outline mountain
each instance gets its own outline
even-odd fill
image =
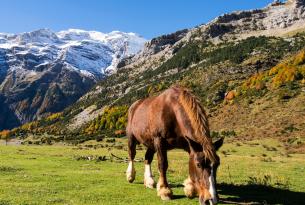
[[[102,79],[106,76],[116,72],[116,66],[120,59],[134,55],[142,49],[146,40],[143,38],[133,33],[127,33],[116,31],[106,34],[95,31],[88,31],[72,29],[65,31],[61,31],[56,33],[47,29],[41,29],[36,31],[18,34],[0,34],[0,104],[2,109],[0,111],[0,129],[9,128],[34,120],[51,113],[60,111],[77,100],[91,88],[97,81]]]
[[[138,99],[155,95],[174,84],[180,84],[191,89],[200,99],[209,114],[213,136],[224,136],[231,137],[237,135],[242,138],[260,138],[266,136],[275,136],[283,140],[297,142],[300,136],[304,136],[305,127],[302,119],[305,114],[303,103],[305,86],[305,57],[303,50],[305,46],[305,1],[298,0],[285,2],[276,1],[262,9],[247,11],[239,11],[223,15],[208,23],[192,28],[154,38],[146,43],[142,51],[132,57],[123,58],[118,64],[117,72],[100,81],[88,92],[77,101],[63,111],[37,121],[32,122],[12,131],[17,136],[29,133],[45,136],[45,132],[54,138],[81,142],[87,139],[93,139],[102,137],[113,136],[115,130],[124,129],[126,122],[126,111],[129,105]]]

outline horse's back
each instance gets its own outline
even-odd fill
[[[174,104],[177,103],[178,95],[178,91],[172,88],[169,88],[163,92],[159,95],[154,97],[150,97],[142,100],[137,101],[131,105],[129,109],[128,120],[128,124],[127,128],[128,132],[134,134],[134,135],[142,138],[147,136],[158,135],[164,135],[166,132],[168,127],[172,124],[175,119],[173,108]]]

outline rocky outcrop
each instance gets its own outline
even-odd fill
[[[187,42],[196,39],[198,40],[211,41],[215,43],[221,42],[224,40],[228,40],[243,39],[252,36],[259,36],[263,35],[268,36],[282,36],[288,34],[286,33],[297,31],[301,29],[305,29],[305,0],[291,0],[284,3],[281,1],[276,1],[270,4],[265,8],[246,11],[238,11],[222,15],[207,24],[204,24],[192,29],[179,31],[172,34],[161,36],[153,39],[145,44],[144,50],[132,58],[124,59],[119,65],[120,68],[125,67],[135,69],[135,72],[144,70],[157,67],[172,56],[178,48],[181,48]]]
[[[207,36],[213,38],[222,37],[226,37],[229,39],[233,36],[238,38],[242,38],[252,36],[264,35],[269,36],[280,36],[292,31],[305,28],[305,0],[292,0],[285,3],[283,3],[280,1],[276,1],[269,5],[265,8],[247,11],[234,12],[230,14],[226,14],[221,16],[217,18],[209,24],[202,26],[201,29],[203,34],[208,34],[204,36]],[[212,28],[226,28],[224,33],[217,30],[210,35]]]
[[[4,34],[0,33],[0,93],[1,97],[0,107],[0,130],[14,127],[27,122],[38,119],[50,113],[59,112],[76,101],[90,89],[98,80],[102,79],[108,74],[115,71],[116,64],[121,59],[137,53],[144,45],[145,39],[133,33],[126,33],[117,31],[106,34],[94,31],[87,31],[72,29],[55,33],[48,29],[41,29],[36,31],[19,34]]]
[[[6,126],[10,127],[37,119],[49,113],[59,112],[69,105],[75,102],[93,86],[95,82],[89,77],[79,75],[76,71],[71,71],[67,64],[56,63],[51,65],[46,71],[42,72],[35,79],[20,79],[20,75],[17,70],[12,72],[9,72],[5,80],[2,84],[2,88],[1,92],[3,96],[2,104],[7,106],[7,111],[1,115],[8,118],[13,122],[0,125],[3,128],[7,128]]]
[[[233,62],[229,59],[218,60],[210,64],[205,63],[213,58],[215,54],[200,58],[200,62],[196,61],[199,55],[215,50],[219,50],[224,57],[229,52],[233,53],[231,43],[222,43],[228,41],[232,41],[237,45],[236,50],[238,50],[238,44],[244,42],[238,40],[252,36],[256,36],[265,35],[274,36],[286,34],[291,31],[304,28],[304,7],[301,1],[294,1],[285,3],[279,2],[275,2],[269,5],[265,8],[247,11],[240,11],[222,15],[211,22],[192,29],[179,31],[174,33],[157,37],[146,43],[144,49],[138,54],[124,58],[118,65],[119,70],[116,74],[101,82],[94,89],[82,96],[76,104],[68,109],[69,116],[72,117],[68,124],[69,129],[74,130],[97,117],[102,112],[103,106],[110,105],[116,103],[130,103],[146,95],[148,90],[157,86],[166,86],[174,82],[178,79],[186,80],[186,82],[197,81],[196,83],[207,97],[207,103],[215,104],[223,101],[227,88],[227,82],[235,82],[263,69],[269,68],[275,65],[279,59],[270,59],[269,54],[273,52],[272,47],[268,44],[274,41],[281,42],[275,38],[270,38],[270,41],[263,38],[252,38],[240,47],[248,48],[250,44],[256,44],[259,40],[264,45],[269,45],[266,48],[261,45],[250,50],[244,60],[240,64],[235,61]],[[225,99],[232,100],[236,94],[230,92]],[[286,42],[293,42],[296,38],[280,38]],[[183,64],[178,61],[184,57],[191,60]],[[198,43],[200,49],[196,50],[196,43]],[[193,50],[195,55],[188,56]],[[220,48],[227,46],[228,50]],[[198,72],[191,71],[197,69]],[[83,109],[74,109],[79,107]]]
[[[165,35],[155,38],[154,38],[150,41],[146,43],[145,47],[142,53],[146,55],[153,55],[163,50],[167,47],[174,45],[177,41],[181,40],[186,34],[189,31],[186,29],[184,29],[171,34]]]

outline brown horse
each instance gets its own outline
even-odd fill
[[[223,138],[213,144],[210,135],[208,122],[206,114],[204,110],[201,106],[198,99],[186,89],[179,86],[173,86],[162,93],[158,96],[136,101],[129,109],[127,130],[129,154],[129,165],[126,173],[128,182],[133,182],[135,178],[134,160],[136,153],[136,144],[140,143],[145,145],[147,149],[145,156],[145,164],[144,185],[149,188],[154,188],[155,184],[151,170],[151,164],[155,152],[157,152],[159,173],[160,175],[157,185],[157,194],[164,200],[172,199],[172,192],[168,184],[166,177],[166,172],[168,167],[167,154],[167,150],[178,148],[183,149],[189,153],[189,176],[184,183],[184,189],[185,193],[188,197],[192,198],[198,195],[200,204],[217,204],[217,195],[215,186],[216,182],[216,170],[220,163],[219,158],[216,153],[223,142]]]

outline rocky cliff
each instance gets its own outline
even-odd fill
[[[62,110],[77,100],[84,94],[99,80],[116,71],[116,67],[119,61],[124,58],[135,54],[141,50],[146,40],[139,36],[133,33],[127,33],[116,31],[106,34],[95,31],[87,31],[72,29],[55,33],[47,29],[41,29],[36,31],[18,34],[6,34],[0,33],[0,93],[1,97],[0,124],[0,129],[9,128],[34,120],[51,113],[58,112]]]

